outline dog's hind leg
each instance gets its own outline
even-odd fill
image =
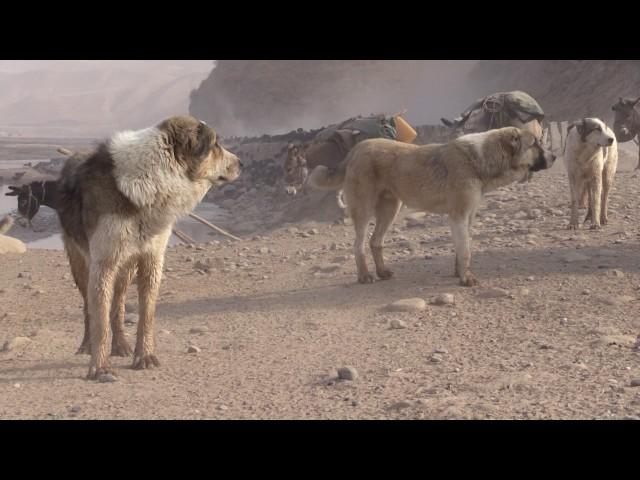
[[[132,261],[121,267],[116,279],[110,317],[112,333],[112,341],[111,356],[130,356],[133,352],[126,339],[124,329],[124,322],[126,293],[135,273],[135,265]]]
[[[368,211],[364,211],[366,207],[359,209],[353,208],[350,215],[353,221],[355,230],[354,252],[357,270],[358,280],[359,283],[373,283],[374,279],[372,275],[369,272],[366,261],[365,248],[366,233],[369,221],[371,216]]]
[[[82,253],[72,240],[68,238],[63,238],[64,242],[65,248],[69,261],[73,278],[83,298],[84,330],[83,340],[76,354],[90,354],[91,350],[90,328],[90,324],[88,308],[87,290],[88,276],[88,267],[86,263],[85,258]]]
[[[471,257],[469,235],[469,221],[468,216],[461,216],[459,217],[450,217],[450,225],[454,244],[456,252],[456,270],[460,275],[460,284],[464,286],[473,286],[478,285],[478,281],[470,270]]]
[[[97,379],[102,373],[112,373],[109,361],[108,346],[108,338],[110,313],[117,273],[119,269],[118,258],[113,258],[113,252],[104,252],[105,256],[101,258],[92,258],[89,275],[88,288],[88,302],[90,321],[91,351],[91,360],[87,379]]]
[[[166,233],[154,238],[154,244],[151,250],[144,253],[139,257],[137,262],[138,274],[139,315],[136,344],[132,368],[137,369],[143,369],[160,366],[155,350],[155,331],[154,327],[155,319],[156,302],[161,281],[165,249],[171,230],[170,228]]]
[[[370,246],[376,269],[377,276],[384,280],[389,279],[393,276],[393,272],[385,267],[383,256],[383,247],[384,237],[387,231],[394,221],[402,205],[401,201],[389,193],[383,193],[378,200],[375,211],[376,223],[374,231],[370,241]]]

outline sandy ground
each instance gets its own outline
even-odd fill
[[[0,257],[0,345],[17,337],[28,337],[22,344],[0,354],[0,419],[541,419],[640,418],[640,387],[633,386],[640,377],[640,353],[632,348],[640,327],[640,223],[640,177],[631,171],[633,158],[620,166],[611,201],[610,224],[600,231],[568,231],[568,186],[562,166],[536,175],[531,183],[502,189],[487,196],[474,230],[473,265],[481,287],[464,289],[453,276],[454,253],[445,217],[433,215],[422,216],[403,210],[386,242],[385,257],[397,276],[391,280],[368,285],[357,285],[352,251],[353,227],[340,223],[295,223],[240,242],[206,243],[194,248],[179,246],[168,249],[156,324],[160,368],[141,372],[129,369],[131,358],[113,358],[119,380],[113,383],[87,382],[88,356],[74,354],[82,338],[82,300],[73,284],[63,251],[31,250],[25,254]],[[424,311],[389,313],[384,307],[397,300],[418,297],[428,302]],[[355,381],[336,379],[338,367],[354,366],[359,375]],[[430,300],[442,293],[453,293],[453,305],[431,305]],[[136,287],[131,288],[128,311],[136,311]],[[126,326],[132,344],[135,338],[135,323]],[[187,353],[192,344],[201,352]]]

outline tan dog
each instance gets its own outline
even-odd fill
[[[596,118],[586,118],[569,126],[565,148],[564,163],[568,174],[570,190],[571,214],[569,229],[577,229],[579,225],[578,206],[588,203],[588,212],[584,221],[591,220],[591,229],[599,229],[608,222],[608,196],[614,182],[618,159],[617,141],[614,132],[600,120]]]
[[[354,246],[359,283],[369,283],[374,280],[366,265],[364,244],[367,226],[371,217],[375,215],[376,225],[370,244],[379,279],[388,279],[394,274],[385,267],[382,252],[383,239],[403,203],[411,208],[434,213],[448,214],[456,253],[455,275],[460,277],[462,285],[472,286],[478,283],[470,269],[470,229],[484,193],[522,179],[531,172],[549,168],[555,160],[555,156],[545,151],[532,133],[515,127],[508,127],[491,131],[463,136],[447,144],[417,146],[384,139],[368,140],[354,147],[338,171],[331,171],[324,167],[318,167],[310,174],[309,184],[320,189],[343,189],[348,211],[353,220],[356,234]]]
[[[212,128],[192,117],[172,117],[153,127],[142,130],[116,133],[89,155],[71,157],[66,163],[58,183],[59,203],[58,212],[63,232],[63,238],[74,278],[83,296],[89,327],[89,345],[82,345],[92,354],[88,378],[93,379],[110,370],[108,348],[109,320],[113,329],[112,354],[131,354],[121,327],[126,291],[136,270],[139,296],[139,318],[133,368],[142,369],[159,365],[155,350],[154,317],[166,246],[175,221],[193,209],[211,187],[232,181],[239,176],[241,164],[238,158],[221,147]]]

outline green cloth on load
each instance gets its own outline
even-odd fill
[[[511,92],[504,92],[496,93],[474,101],[462,114],[460,118],[455,120],[464,121],[475,111],[484,107],[485,102],[493,103],[492,101],[503,104],[502,111],[506,110],[517,116],[524,124],[534,119],[541,121],[544,117],[544,112],[536,100],[526,93],[522,91],[513,91]]]
[[[314,142],[329,140],[337,130],[344,130],[359,131],[359,139],[376,138],[382,138],[397,139],[397,133],[394,119],[381,116],[375,117],[363,117],[353,118],[339,124],[327,127],[316,135]]]
[[[514,91],[504,94],[504,101],[506,106],[519,117],[519,119],[525,123],[534,119],[542,120],[544,117],[544,112],[536,100],[526,93],[521,91]]]

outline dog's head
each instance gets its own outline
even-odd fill
[[[18,204],[18,212],[24,217],[30,220],[35,216],[39,209],[39,202],[32,192],[31,185],[24,185],[22,186],[9,186],[10,191],[4,195],[9,196],[17,196]]]
[[[511,159],[510,164],[512,169],[525,171],[526,174],[550,168],[555,161],[556,156],[542,147],[539,138],[530,131],[514,127],[500,128],[500,141],[503,151],[507,153]]]
[[[591,144],[602,147],[607,147],[612,145],[615,141],[615,137],[612,133],[608,133],[608,129],[604,123],[600,119],[594,118],[584,118],[579,122],[574,123],[569,126],[569,130],[575,128],[582,142]]]
[[[173,151],[173,157],[184,167],[188,177],[193,181],[208,180],[212,186],[217,186],[225,183],[234,181],[241,173],[242,164],[238,157],[221,146],[215,130],[202,121],[190,116],[175,116],[164,121],[158,125],[158,129],[165,134],[170,147]]]
[[[284,171],[285,175],[284,180],[286,192],[291,195],[295,195],[299,189],[301,189],[307,179],[308,173],[307,162],[302,147],[301,147],[289,142],[287,149],[287,156],[284,165]]]

